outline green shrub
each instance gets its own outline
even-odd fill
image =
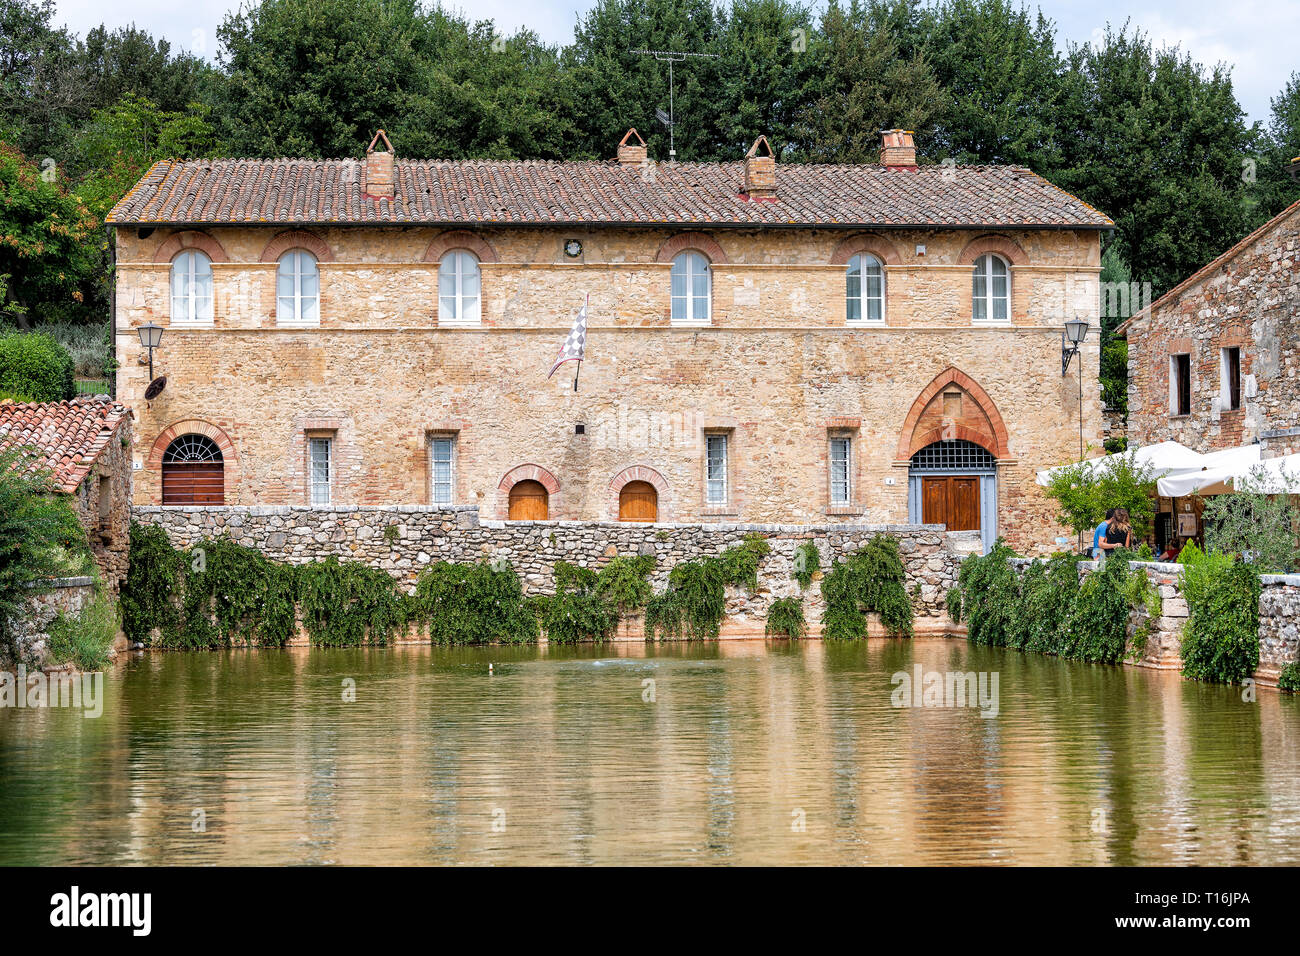
[[[799,545],[796,551],[792,571],[792,578],[797,581],[802,589],[807,589],[816,573],[820,570],[820,553],[814,541],[805,541]]]
[[[598,571],[595,586],[596,592],[603,598],[611,602],[620,614],[631,613],[645,606],[653,594],[653,589],[648,579],[657,562],[653,554],[634,557],[619,556],[612,559]]]
[[[845,560],[835,562],[822,580],[821,591],[825,605],[823,617],[823,635],[828,639],[859,639],[867,634],[866,612],[877,612],[885,629],[892,634],[911,637],[913,630],[913,608],[904,586],[905,571],[895,538],[877,534],[868,540],[864,547]]]
[[[752,591],[757,589],[757,571],[761,561],[770,551],[770,546],[764,537],[758,534],[748,534],[742,544],[728,549],[721,556],[725,583]]]
[[[1007,645],[1019,649],[1048,654],[1061,654],[1065,626],[1079,592],[1078,556],[1062,552],[1045,561],[1036,561],[1029,565],[1020,577],[1018,596],[1007,625]]]
[[[765,635],[771,637],[783,637],[795,639],[803,638],[807,631],[802,599],[793,597],[775,599],[769,607],[765,630]]]
[[[1300,692],[1300,661],[1293,661],[1284,666],[1279,674],[1278,683],[1279,689],[1294,692]]]
[[[1265,494],[1252,491],[1249,483],[1261,481],[1257,466],[1234,493],[1213,496],[1207,499],[1203,513],[1207,551],[1247,556],[1262,573],[1291,573],[1300,563],[1300,549],[1297,545],[1297,529],[1300,525],[1300,513],[1292,503],[1292,496],[1284,494]]]
[[[129,535],[130,557],[127,577],[122,587],[120,598],[124,632],[132,643],[149,643],[151,630],[157,627],[164,637],[177,634],[180,619],[177,595],[180,591],[182,576],[182,556],[172,545],[166,532],[160,527],[132,522]]]
[[[618,625],[619,615],[615,606],[590,588],[559,591],[544,603],[540,618],[541,626],[549,642],[560,644],[572,644],[587,641],[601,642],[613,637]]]
[[[303,624],[316,646],[357,646],[368,643],[382,645],[404,632],[410,618],[410,608],[395,579],[384,570],[356,562],[341,562],[332,556],[322,561],[315,561],[297,568],[298,592]]]
[[[47,402],[71,399],[74,394],[74,362],[68,352],[51,336],[41,333],[25,332],[0,333],[0,390],[30,396],[32,401]]]
[[[1180,553],[1180,561],[1184,566],[1183,592],[1189,607],[1189,617],[1184,627],[1181,648],[1184,676],[1198,680],[1232,683],[1240,682],[1253,673],[1259,663],[1258,608],[1262,586],[1258,572],[1252,566],[1217,553],[1204,554],[1192,543]]]
[[[185,572],[183,611],[179,646],[202,647],[226,646],[236,643],[283,647],[296,632],[297,568],[270,561],[258,550],[238,545],[224,537],[198,543],[180,558]]]
[[[111,325],[107,323],[84,323],[65,320],[41,323],[36,330],[48,335],[67,351],[73,362],[75,377],[90,379],[107,378],[109,374],[106,368],[107,351],[106,336],[111,336]]]
[[[1003,646],[1007,643],[1009,630],[1013,629],[1012,621],[1020,595],[1017,574],[1009,561],[1016,555],[999,537],[992,548],[986,555],[971,555],[963,561],[958,573],[958,583],[962,596],[962,611],[967,623],[968,642],[990,646]]]
[[[725,610],[727,585],[753,590],[757,587],[757,570],[762,558],[770,552],[770,545],[761,535],[748,535],[741,544],[728,549],[718,556],[678,564],[671,570],[666,591],[646,603],[645,632],[647,641],[658,635],[666,639],[717,640]]]
[[[1060,469],[1053,474],[1045,493],[1058,503],[1057,521],[1077,534],[1089,535],[1103,521],[1107,508],[1124,507],[1129,511],[1135,540],[1142,540],[1149,533],[1154,515],[1153,496],[1155,481],[1154,471],[1147,465],[1139,464],[1133,454],[1126,453],[1111,459],[1107,467],[1098,470],[1090,461],[1078,462]]]
[[[1125,583],[1130,572],[1128,566],[1131,553],[1116,551],[1109,557],[1101,568],[1088,575],[1079,586],[1077,596],[1064,621],[1057,653],[1062,657],[1096,663],[1119,663],[1124,657],[1128,647],[1128,628],[1132,609],[1126,596]]]
[[[962,596],[960,587],[954,586],[948,589],[945,596],[945,604],[948,615],[952,623],[956,624],[960,624],[962,619]]]
[[[97,670],[108,663],[112,646],[118,631],[120,619],[117,605],[108,594],[100,592],[78,615],[68,616],[60,612],[48,629],[49,639],[48,648],[51,662],[56,664],[70,662],[82,670]]]
[[[441,561],[427,567],[418,577],[413,604],[414,617],[426,627],[431,641],[436,644],[527,643],[539,639],[539,624],[535,611],[525,603],[520,580],[509,566],[497,571],[485,563],[457,564]]]

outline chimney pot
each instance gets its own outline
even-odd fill
[[[367,149],[363,190],[365,195],[372,198],[382,198],[393,199],[395,188],[395,159],[392,146],[384,130],[380,129],[376,133]],[[376,150],[376,144],[382,139],[386,150]]]
[[[901,129],[881,130],[880,162],[888,168],[913,169],[917,167],[913,132]]]
[[[776,176],[776,159],[770,144],[764,135],[760,135],[745,156],[744,165],[744,193],[752,200],[773,200],[777,199]],[[764,153],[760,154],[760,146]]]
[[[622,165],[643,166],[647,160],[647,148],[645,142],[635,128],[630,128],[620,142],[617,149],[617,160]],[[637,138],[635,143],[627,142],[633,137]]]

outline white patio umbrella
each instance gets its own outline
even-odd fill
[[[1221,462],[1203,471],[1170,475],[1156,482],[1159,493],[1165,496],[1181,497],[1192,494],[1208,495],[1223,494],[1246,489],[1267,494],[1300,493],[1300,454],[1262,460],[1258,459],[1258,445],[1256,449],[1256,457],[1251,461],[1243,455],[1226,463]]]
[[[1204,456],[1173,440],[1142,447],[1126,453],[1109,455],[1087,460],[1089,474],[1099,474],[1110,468],[1117,460],[1130,455],[1136,464],[1149,466],[1157,477],[1188,471],[1199,471],[1203,466]],[[1036,481],[1039,486],[1048,486],[1054,474],[1073,465],[1063,465],[1037,472]]]

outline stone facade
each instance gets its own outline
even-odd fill
[[[0,641],[0,669],[11,669],[21,664],[31,668],[39,668],[45,664],[48,654],[49,626],[60,613],[70,617],[79,614],[95,599],[96,585],[93,577],[74,577],[54,580],[49,590],[35,595],[28,600],[24,612],[8,622],[8,626],[0,629],[6,640]]]
[[[916,613],[917,634],[945,634],[953,630],[943,601],[963,559],[980,548],[976,532],[946,532],[942,526],[834,524],[807,526],[751,524],[654,524],[615,522],[525,522],[481,521],[473,506],[447,509],[424,506],[310,508],[303,506],[137,507],[136,520],[162,527],[178,548],[227,534],[233,542],[258,549],[273,560],[297,564],[334,556],[385,568],[412,591],[419,570],[434,561],[471,562],[506,559],[521,576],[526,593],[552,592],[555,561],[597,568],[615,556],[655,555],[657,561],[651,580],[657,591],[665,589],[669,573],[677,563],[717,555],[754,532],[765,536],[772,550],[760,565],[757,591],[730,588],[723,637],[762,637],[769,604],[777,598],[801,595],[799,584],[791,578],[797,546],[810,539],[818,545],[822,570],[804,595],[810,634],[819,635],[821,618],[820,575],[836,560],[856,550],[871,536],[887,533],[898,540]],[[635,628],[620,635],[635,640],[643,636]]]
[[[1128,432],[1134,446],[1174,440],[1202,453],[1262,440],[1266,458],[1300,451],[1300,207],[1297,203],[1121,326],[1128,340],[1129,409]],[[1170,360],[1177,353],[1191,356],[1191,414],[1174,415],[1170,387]],[[1221,349],[1240,348],[1241,406],[1232,410],[1221,393]]]
[[[90,471],[70,497],[89,539],[91,549],[104,584],[113,595],[117,594],[128,572],[132,492],[131,450],[132,446],[131,420],[129,416],[122,421],[113,437],[98,455]]]
[[[966,437],[996,456],[998,529],[1022,553],[1049,551],[1057,529],[1034,473],[1077,455],[1079,414],[1073,377],[1059,374],[1060,329],[1074,314],[1098,326],[1099,239],[1090,230],[903,230],[849,234],[833,229],[715,229],[707,233],[648,226],[632,229],[369,227],[212,227],[205,230],[116,229],[118,396],[136,409],[136,504],[160,504],[161,457],[172,438],[191,432],[211,436],[224,454],[225,504],[295,505],[308,503],[308,439],[325,435],[333,439],[332,503],[365,505],[430,503],[429,436],[455,437],[455,502],[504,519],[510,487],[528,465],[553,483],[550,518],[593,521],[617,520],[617,482],[634,467],[655,475],[660,521],[817,524],[921,520],[909,511],[908,458],[924,443]],[[276,249],[312,248],[320,262],[320,328],[291,329],[276,325]],[[168,283],[171,256],[190,246],[207,250],[214,264],[214,327],[185,330],[172,324]],[[437,257],[448,248],[475,249],[482,266],[482,323],[476,328],[439,327]],[[708,249],[712,264],[712,321],[706,328],[670,327],[669,248]],[[845,263],[854,250],[872,250],[885,264],[885,322],[849,327],[845,318]],[[972,256],[994,249],[1011,261],[1011,319],[1000,326],[972,322]],[[547,373],[585,293],[591,293],[586,356],[576,394],[569,364],[548,381]],[[728,501],[720,508],[705,507],[704,435],[717,431],[729,434]],[[167,328],[154,364],[169,382],[155,401],[142,400],[147,374],[135,328],[149,321]],[[828,438],[853,440],[851,502],[830,505]],[[1100,396],[1084,392],[1084,441],[1099,449],[1102,438]],[[1082,347],[1083,375],[1095,381],[1099,353],[1094,335]],[[570,239],[582,242],[576,259],[563,252]]]
[[[1275,682],[1280,671],[1288,664],[1300,660],[1300,575],[1263,575],[1264,586],[1260,601],[1260,663],[1258,672],[1262,677]]]

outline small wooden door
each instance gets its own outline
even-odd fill
[[[657,520],[657,491],[650,483],[642,481],[630,481],[621,489],[619,499],[619,520],[634,522],[653,522]]]
[[[526,480],[515,483],[509,494],[509,507],[508,516],[510,520],[546,520],[548,516],[548,492],[541,483],[533,480]]]
[[[224,468],[221,462],[190,463],[186,462],[163,463],[162,470],[162,504],[167,505],[219,505],[224,503]]]
[[[922,477],[922,520],[926,523],[945,524],[949,530],[980,530],[980,509],[979,478],[975,476]]]

